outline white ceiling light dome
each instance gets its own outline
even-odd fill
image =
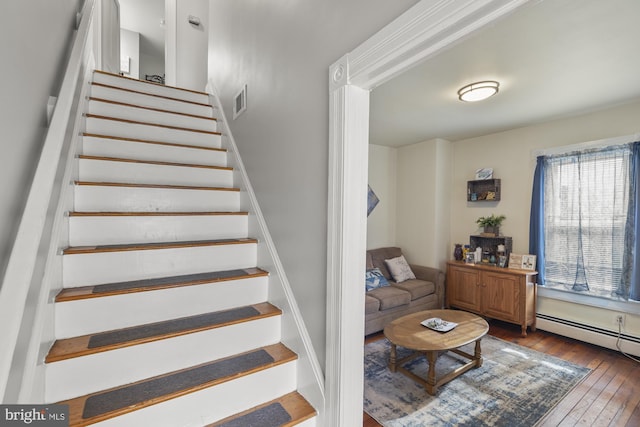
[[[496,94],[499,89],[499,82],[495,81],[481,81],[467,85],[458,90],[458,96],[461,101],[472,102],[480,101],[488,98]]]

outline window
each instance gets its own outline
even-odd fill
[[[599,297],[622,299],[637,298],[634,268],[635,263],[636,169],[636,143],[542,157],[538,158],[533,194],[530,245],[530,252],[538,255],[541,284],[547,287],[583,293]]]

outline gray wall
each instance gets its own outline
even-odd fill
[[[413,0],[325,0],[275,0],[267,2],[258,0],[212,0],[210,7],[209,75],[218,89],[228,118],[232,117],[232,98],[244,83],[248,84],[247,111],[230,125],[261,207],[322,365],[325,357],[328,147],[328,70],[330,65],[361,43],[417,2]]]
[[[36,166],[46,133],[46,106],[49,96],[58,94],[62,80],[75,24],[75,16],[85,0],[5,0],[0,3],[0,57],[3,65],[0,81],[0,148],[2,153],[0,159],[0,277],[3,277]]]

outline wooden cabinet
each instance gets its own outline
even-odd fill
[[[528,325],[534,332],[536,325],[536,280],[537,272],[533,271],[500,268],[492,266],[468,264],[457,261],[450,261],[447,266],[446,293],[448,307],[461,309],[485,316],[521,325],[522,331],[522,336],[526,336]]]

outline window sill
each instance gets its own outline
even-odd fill
[[[640,315],[640,303],[632,301],[619,301],[596,297],[588,295],[580,294],[573,292],[550,288],[539,285],[537,288],[537,293],[539,297],[554,299],[582,305],[590,306],[633,314]]]

